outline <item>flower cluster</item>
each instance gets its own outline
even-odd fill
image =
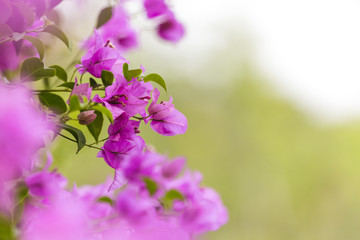
[[[129,69],[129,62],[123,56],[124,49],[137,45],[136,35],[129,23],[129,16],[121,3],[112,9],[112,17],[99,28],[85,45],[86,51],[69,80],[65,70],[56,64],[47,68],[42,60],[43,54],[42,41],[31,34],[37,32],[30,30],[39,22],[41,31],[49,32],[68,45],[68,40],[64,33],[54,25],[43,24],[44,14],[58,4],[61,0],[0,0],[0,37],[0,56],[7,62],[24,55],[21,49],[14,50],[25,38],[38,50],[39,57],[26,58],[18,69],[18,59],[13,66],[0,63],[0,239],[42,240],[53,239],[77,240],[81,239],[98,240],[124,239],[133,240],[189,240],[207,232],[216,230],[228,221],[228,214],[217,193],[212,189],[201,186],[202,175],[184,168],[186,160],[182,157],[171,159],[158,153],[144,141],[140,134],[141,124],[150,126],[155,132],[165,136],[184,134],[188,126],[187,119],[175,106],[172,99],[160,101],[161,91],[153,86],[153,82],[167,91],[164,79],[156,73],[144,75],[145,70],[142,66],[138,69]],[[113,179],[97,186],[87,186],[67,188],[67,179],[56,170],[50,170],[52,156],[48,151],[45,163],[40,149],[47,146],[55,137],[62,137],[77,143],[78,152],[85,146],[98,149],[98,154],[115,172]],[[176,21],[174,15],[163,0],[143,0],[147,18],[158,22],[158,33],[163,39],[177,41],[185,34],[182,25]],[[96,141],[89,145],[82,130],[68,123],[71,118],[87,128]],[[28,89],[30,84],[19,83],[19,78],[24,82],[42,80],[46,89]],[[104,121],[104,115],[109,119],[108,137],[98,140]],[[52,78],[62,82],[57,89],[51,88],[48,82]],[[60,91],[68,93],[67,100],[55,93]],[[14,55],[3,52],[15,50]],[[74,137],[65,136],[64,132]]]
[[[44,22],[42,16],[59,4],[63,0],[40,0],[42,1],[34,0],[0,0],[0,56],[8,56],[5,58],[0,58],[0,71],[10,70],[14,70],[18,67],[20,59],[25,56],[18,55],[21,49],[22,49],[21,53],[27,56],[35,55],[31,52],[30,53],[25,49],[30,46],[30,42],[24,41],[23,37],[27,34],[33,35],[43,30]]]

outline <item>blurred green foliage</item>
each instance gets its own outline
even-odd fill
[[[188,167],[203,172],[205,185],[215,188],[220,194],[230,213],[230,222],[218,231],[207,235],[205,239],[248,240],[286,240],[290,239],[301,240],[356,240],[360,238],[360,122],[355,122],[334,126],[323,126],[311,120],[291,104],[274,94],[264,79],[249,69],[245,69],[230,86],[202,89],[192,85],[181,78],[174,76],[169,92],[174,98],[175,106],[188,117],[189,129],[185,135],[170,137],[161,136],[152,131],[149,126],[142,125],[140,129],[145,141],[154,145],[159,152],[170,156],[183,155],[188,158]],[[102,183],[113,171],[102,159],[96,158],[97,150],[87,149],[76,155],[76,144],[63,139],[58,139],[54,150],[55,165],[70,181],[71,186],[75,181],[78,185]],[[104,130],[100,138],[107,136]],[[88,134],[88,142],[94,142]]]

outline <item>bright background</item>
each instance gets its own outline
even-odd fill
[[[166,80],[176,107],[188,117],[189,129],[185,135],[170,137],[159,136],[146,125],[141,128],[144,139],[154,145],[158,151],[172,156],[183,155],[188,158],[188,167],[203,172],[205,185],[215,188],[221,195],[230,213],[230,222],[217,232],[211,233],[204,239],[249,240],[348,240],[360,238],[360,72],[360,2],[353,0],[304,0],[300,1],[278,0],[269,1],[263,0],[175,0],[172,4],[179,19],[186,24],[187,34],[185,39],[176,45],[160,41],[152,31],[143,31],[141,48],[127,56],[134,68],[143,63],[148,72],[159,72]],[[89,183],[94,184],[102,182],[113,171],[90,149],[74,155],[76,145],[60,140],[54,150],[55,161],[61,172],[79,185]],[[76,30],[68,28],[68,34],[74,37],[91,31],[91,23]],[[77,9],[67,7],[67,14],[73,16]],[[142,24],[138,19],[135,24]]]

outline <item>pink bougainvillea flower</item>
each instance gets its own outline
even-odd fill
[[[145,145],[145,143],[143,139],[139,136],[135,136],[131,139],[120,139],[117,141],[107,140],[102,148],[104,150],[99,152],[97,156],[100,157],[104,158],[105,162],[111,167],[115,169],[120,169],[124,160],[124,159],[129,157],[133,154],[138,154],[142,152]]]
[[[151,98],[151,92],[153,88],[151,83],[140,82],[134,79],[128,83],[125,78],[119,76],[113,84],[105,89],[105,97],[101,98],[99,95],[95,95],[92,101],[104,104],[112,113],[114,118],[118,117],[124,112],[131,117],[139,113],[141,116],[145,116],[146,112],[145,108]]]
[[[153,96],[153,101],[149,107],[148,111],[149,111],[151,121],[150,125],[152,129],[162,135],[167,136],[171,136],[185,133],[188,126],[186,117],[179,111],[175,109],[172,103],[172,97],[169,102],[162,101],[158,105],[157,101],[160,94],[159,89],[154,89]]]
[[[1,57],[0,60],[0,71],[10,70],[14,70],[18,67],[19,63],[19,59],[20,59],[17,55],[16,50],[13,43],[11,42],[5,42],[0,44],[0,56],[7,56],[5,57]]]
[[[108,39],[122,52],[129,50],[129,49],[137,47],[138,45],[137,33],[135,31],[131,26],[129,17],[123,6],[120,5],[113,10],[112,18],[105,24],[100,28],[100,33],[103,39]]]
[[[127,188],[119,194],[116,203],[116,209],[124,219],[133,225],[148,225],[156,219],[156,214],[155,209],[153,206],[152,200],[143,196],[139,196],[137,188]]]
[[[118,61],[126,61],[120,54],[118,50],[113,47],[109,42],[104,42],[102,37],[97,30],[94,30],[94,40],[87,53],[82,57],[81,61],[81,65],[77,65],[77,67],[81,67],[79,70],[80,73],[88,72],[94,76],[100,78],[102,70],[110,71],[114,64]]]
[[[21,226],[22,229],[21,234],[21,239],[28,240],[61,240],[65,239],[69,240],[92,239],[91,237],[86,209],[82,202],[70,197],[70,194],[69,197],[56,199],[48,205],[37,207],[29,205],[25,208]]]
[[[171,179],[175,178],[183,169],[185,165],[186,161],[186,159],[182,157],[178,157],[171,161],[166,161],[162,166],[162,175],[164,178]]]
[[[85,101],[84,96],[88,102],[91,98],[92,87],[90,87],[89,83],[85,83],[77,85],[78,80],[75,77],[75,84],[73,89],[70,95],[68,100],[67,101],[68,104],[70,99],[73,95],[79,96],[78,97],[81,103],[84,103]]]
[[[50,172],[42,171],[33,174],[27,177],[25,181],[27,186],[28,186],[30,193],[35,196],[42,197],[48,197],[52,195],[57,193],[66,186],[67,182],[67,180],[62,176],[56,172]]]
[[[134,155],[131,158],[127,158],[124,162],[122,166],[123,173],[127,180],[130,182],[136,183],[142,185],[144,177],[148,178],[155,179],[159,178],[161,174],[161,165],[165,160],[164,156],[155,153],[149,152],[145,152],[147,153]]]
[[[168,8],[164,0],[144,0],[144,5],[148,18],[153,18],[169,13],[170,10]]]
[[[7,191],[5,187],[6,182],[17,178],[23,174],[30,171],[34,160],[33,156],[44,144],[43,138],[48,134],[48,130],[52,128],[51,124],[38,112],[31,96],[22,86],[16,86],[8,87],[0,83],[0,127],[1,125],[0,135],[0,212],[4,207],[9,209],[11,202],[7,197]]]
[[[173,42],[177,42],[184,36],[185,32],[183,25],[175,19],[175,18],[172,14],[168,14],[170,15],[166,16],[164,21],[160,23],[160,24],[157,29],[158,35],[165,40]]]
[[[223,205],[221,200],[219,196],[213,189],[207,188],[203,188],[199,190],[200,197],[192,200],[192,201],[182,212],[180,220],[183,226],[189,233],[194,234],[200,234],[205,232],[217,230],[228,221],[228,216],[227,209]]]
[[[135,135],[135,134],[139,133],[139,128],[140,122],[138,121],[130,120],[128,115],[126,113],[122,113],[119,117],[117,117],[114,121],[109,127],[108,129],[109,139],[113,141],[117,141],[121,139],[132,139]]]

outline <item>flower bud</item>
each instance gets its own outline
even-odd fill
[[[90,110],[82,112],[77,116],[77,117],[79,121],[80,124],[83,125],[87,125],[94,121],[95,120],[97,116],[94,112],[94,110]]]

